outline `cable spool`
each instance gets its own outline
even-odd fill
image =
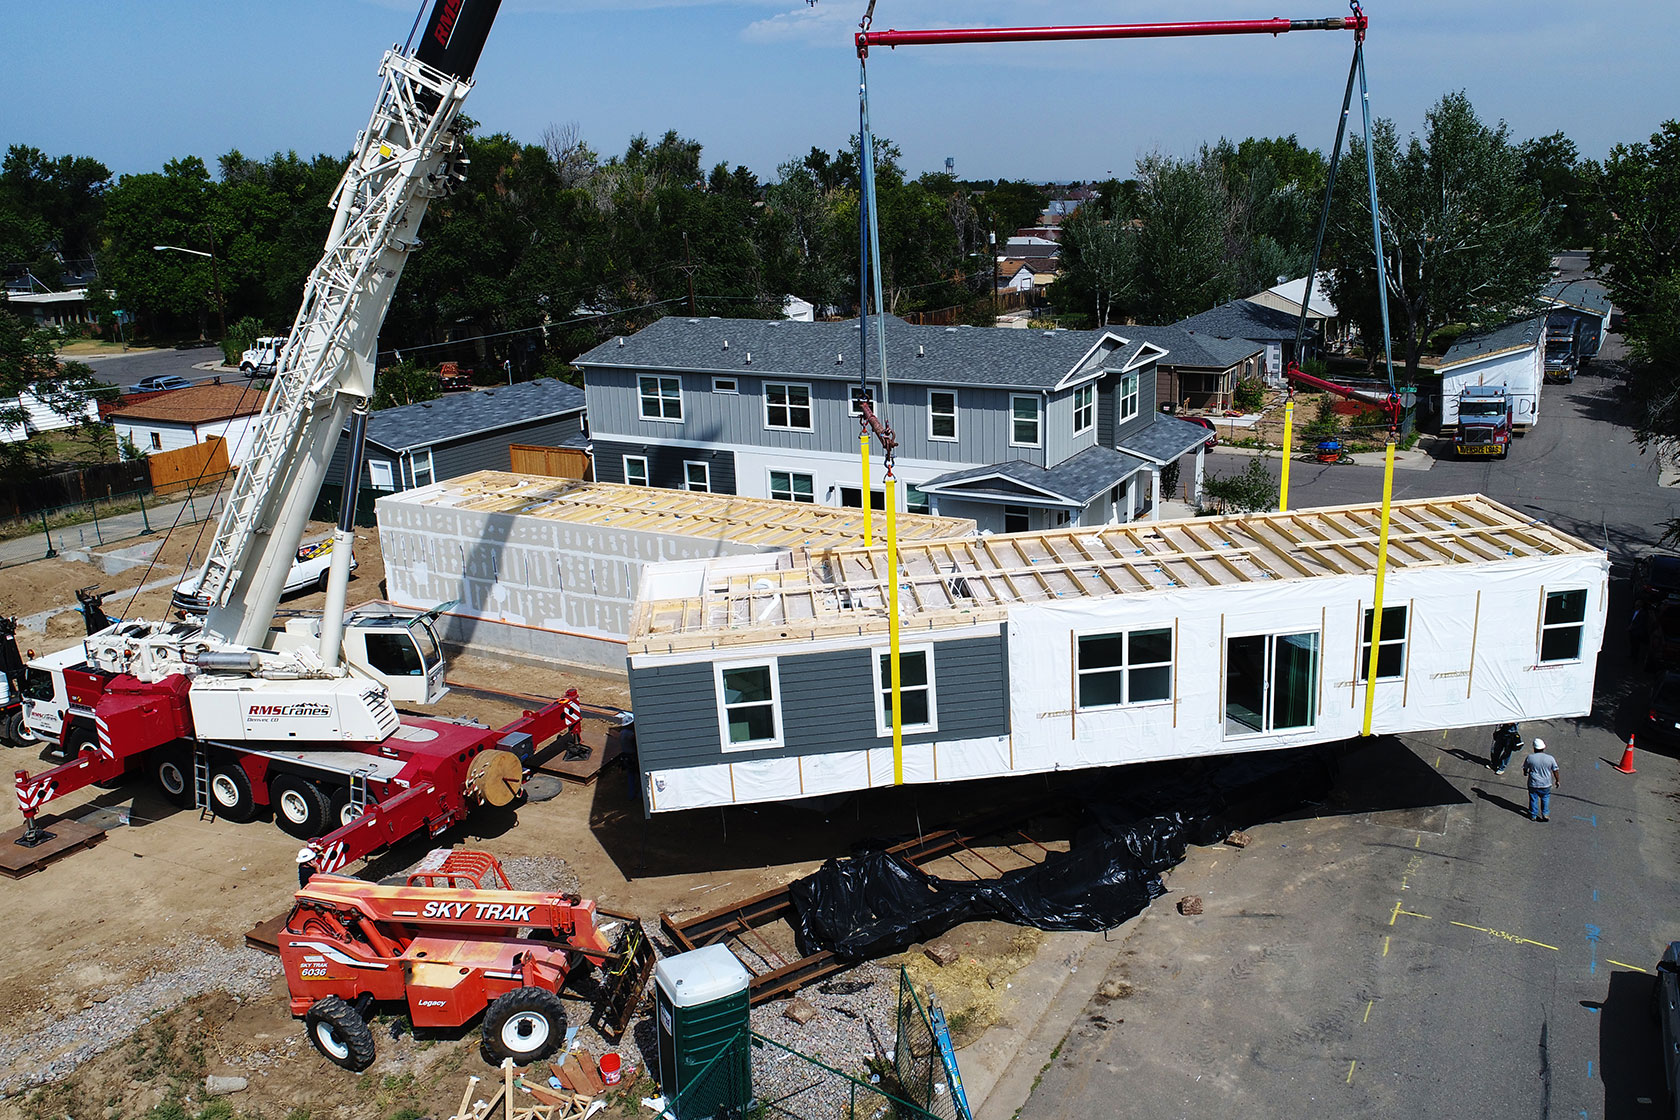
[[[469,792],[475,793],[486,804],[496,807],[506,806],[516,799],[523,790],[524,778],[523,764],[515,754],[504,750],[490,749],[482,752],[474,758],[469,766],[465,783]]]

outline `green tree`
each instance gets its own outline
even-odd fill
[[[1135,300],[1139,287],[1139,232],[1125,215],[1105,216],[1098,207],[1086,205],[1062,222],[1062,271],[1053,289],[1058,309],[1090,310],[1094,327],[1104,327]]]
[[[1617,145],[1608,156],[1603,169],[1603,199],[1609,219],[1599,260],[1605,267],[1612,298],[1624,312],[1635,394],[1645,407],[1638,431],[1642,439],[1680,437],[1680,121],[1668,120],[1646,142]]]
[[[1203,499],[1220,512],[1233,513],[1270,511],[1276,508],[1280,489],[1279,482],[1271,476],[1259,458],[1250,458],[1242,472],[1234,475],[1213,474],[1203,481]]]
[[[9,312],[0,310],[0,428],[22,428],[29,417],[19,398],[26,391],[64,418],[75,419],[85,412],[88,396],[102,387],[87,364],[61,361],[56,355],[57,334],[50,329],[38,327]],[[12,480],[31,477],[42,466],[42,448],[30,441],[0,442],[0,476]]]
[[[0,265],[25,265],[45,284],[57,286],[63,262],[86,262],[93,257],[104,212],[104,197],[110,183],[110,172],[102,163],[88,157],[66,155],[54,158],[31,146],[11,145],[0,165]]]
[[[1023,181],[998,180],[995,185],[980,192],[979,204],[983,212],[992,219],[1000,245],[1017,229],[1037,226],[1041,216],[1049,201],[1048,193],[1040,186]]]
[[[1554,237],[1537,187],[1523,177],[1521,154],[1510,142],[1505,123],[1490,127],[1479,119],[1463,92],[1445,95],[1427,114],[1425,132],[1402,145],[1392,121],[1377,121],[1373,140],[1384,254],[1383,281],[1388,291],[1392,327],[1409,376],[1415,376],[1425,341],[1441,326],[1454,322],[1495,324],[1514,313],[1532,308],[1549,272]],[[1357,173],[1352,184],[1337,191],[1326,258],[1331,295],[1340,310],[1359,324],[1374,358],[1381,339],[1368,192],[1359,188]],[[1351,140],[1347,166],[1357,170],[1366,162],[1363,145],[1357,136]]]
[[[396,364],[379,370],[375,378],[375,391],[369,407],[375,411],[437,399],[443,394],[436,369],[423,368],[412,359],[404,359]]]
[[[1139,160],[1138,233],[1139,314],[1145,322],[1170,323],[1226,301],[1235,296],[1236,217],[1216,151],[1205,146],[1195,159],[1179,160],[1156,153]]]
[[[1518,147],[1523,178],[1538,190],[1541,203],[1553,213],[1557,241],[1564,247],[1587,247],[1596,241],[1597,213],[1594,196],[1602,170],[1596,162],[1580,158],[1575,144],[1562,131],[1526,141]]]

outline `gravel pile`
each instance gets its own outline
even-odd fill
[[[116,991],[102,1002],[92,1002],[70,1016],[52,1017],[50,1007],[28,1020],[17,1037],[0,1040],[0,1096],[9,1096],[66,1076],[85,1061],[119,1043],[144,1024],[193,997],[219,989],[242,999],[264,997],[281,970],[279,959],[243,946],[231,950],[204,938],[189,938],[168,950],[166,962],[191,961],[188,966],[170,969],[156,968],[138,982]]]
[[[577,895],[583,894],[581,880],[564,859],[550,856],[516,856],[502,860],[502,866],[515,890],[553,892]]]

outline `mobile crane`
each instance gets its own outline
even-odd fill
[[[524,760],[541,742],[578,729],[580,714],[575,692],[500,729],[449,719],[399,717],[394,702],[433,703],[446,692],[440,645],[430,616],[387,613],[345,619],[355,502],[345,500],[335,533],[323,617],[288,620],[282,632],[270,632],[276,606],[339,436],[348,423],[347,494],[360,476],[378,333],[429,202],[465,177],[456,121],[500,0],[435,0],[413,49],[393,47],[383,55],[379,96],[331,202],[335,213],[323,256],[307,280],[300,310],[283,346],[246,461],[235,477],[196,586],[208,609],[202,621],[119,620],[88,635],[80,647],[31,662],[24,685],[30,729],[71,757],[35,777],[17,770],[14,782],[25,825],[18,843],[33,847],[51,836],[35,822],[42,805],[79,788],[149,771],[167,799],[242,821],[273,804],[279,826],[311,842],[299,862],[327,871],[424,827],[437,834],[481,803],[506,804],[520,793]]]
[[[510,1057],[520,1065],[545,1057],[561,1044],[566,1030],[559,994],[573,968],[619,962],[614,988],[638,989],[654,959],[638,921],[619,929],[622,956],[608,940],[596,904],[564,893],[514,891],[499,862],[486,852],[434,850],[400,885],[379,884],[330,874],[316,874],[300,889],[277,941],[294,1016],[304,1018],[311,1043],[332,1062],[350,1070],[363,1070],[375,1060],[374,1040],[367,1021],[377,1003],[404,1003],[417,1028],[458,1028],[484,1012],[482,1053],[492,1065]]]

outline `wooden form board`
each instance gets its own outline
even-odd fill
[[[394,496],[384,501],[513,514],[597,527],[726,540],[743,544],[782,548],[822,548],[863,544],[864,522],[862,510],[746,497],[485,471],[452,479],[426,491],[425,497]],[[971,520],[900,514],[896,526],[901,540],[929,540],[973,534],[976,525]],[[875,511],[875,535],[885,537],[884,515]]]
[[[1156,590],[1250,585],[1262,582],[1376,574],[1381,507],[1374,503],[1269,513],[1127,524],[901,544],[899,555],[901,626],[907,631],[952,628],[1002,620],[1012,604],[1063,602]],[[835,548],[813,553],[791,569],[723,573],[700,596],[638,603],[628,647],[630,653],[671,652],[886,631],[887,594],[885,549]],[[1598,551],[1586,543],[1479,494],[1393,502],[1388,550],[1390,572],[1484,564]]]

